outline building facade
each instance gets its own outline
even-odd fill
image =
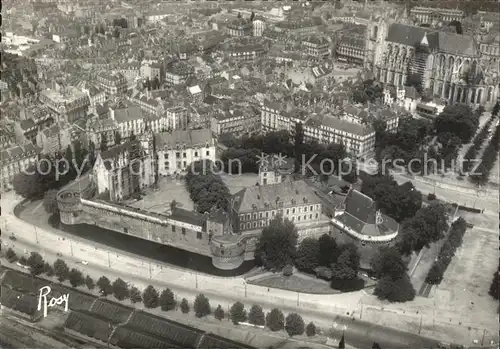
[[[157,169],[159,176],[169,176],[185,172],[192,163],[196,161],[205,160],[215,161],[216,157],[215,145],[210,130],[205,129],[199,130],[175,130],[171,132],[164,132],[155,135],[155,144],[158,162]]]
[[[88,112],[90,104],[89,98],[87,94],[73,87],[64,87],[56,90],[50,89],[41,91],[39,95],[39,100],[49,108],[57,117],[57,122],[65,122],[72,123],[80,119],[85,118]]]
[[[22,171],[29,168],[30,165],[35,165],[42,150],[35,145],[29,143],[24,145],[11,147],[0,152],[1,156],[0,158],[1,166],[1,179],[2,190],[11,188],[13,178]]]
[[[126,93],[128,86],[127,80],[124,75],[120,73],[100,72],[97,76],[97,82],[100,87],[105,91],[107,97],[118,95],[122,95]]]
[[[483,106],[487,109],[491,109],[499,96],[499,88],[498,63],[482,54],[479,46],[474,37],[465,34],[461,35],[422,27],[418,27],[381,20],[377,23],[370,25],[368,32],[369,39],[366,44],[371,48],[365,64],[368,68],[373,70],[374,75],[377,80],[389,85],[400,86],[404,85],[410,75],[419,79],[423,88],[431,91],[434,97],[440,98],[450,104],[466,104],[472,107]]]

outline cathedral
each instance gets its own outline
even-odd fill
[[[380,82],[397,87],[402,86],[410,78],[419,82],[423,90],[431,97],[440,98],[445,104],[467,104],[474,108],[482,105],[487,110],[491,109],[499,96],[499,78],[498,67],[500,55],[499,48],[499,35],[484,37],[476,37],[466,34],[458,34],[429,27],[421,27],[408,24],[397,23],[387,18],[381,18],[377,21],[371,21],[367,29],[365,67],[373,72],[374,77]]]

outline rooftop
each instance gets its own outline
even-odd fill
[[[311,187],[303,180],[259,186],[248,187],[240,191],[233,196],[233,208],[238,212],[260,211],[274,209],[278,209],[279,203],[283,203],[283,207],[288,207],[311,204],[318,204],[322,202],[314,193]]]
[[[207,143],[212,146],[213,142],[211,130],[207,129],[201,129],[199,130],[176,130],[169,132],[157,133],[155,136],[155,141],[157,149],[164,148],[176,148],[177,146],[196,147],[205,147]]]

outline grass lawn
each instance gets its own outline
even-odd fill
[[[304,293],[317,294],[338,294],[340,291],[332,289],[329,283],[325,281],[306,276],[299,276],[295,274],[287,277],[279,273],[267,275],[261,278],[252,280],[248,280],[248,283],[265,287],[269,287]]]

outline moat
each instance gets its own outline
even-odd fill
[[[212,275],[226,277],[232,277],[239,276],[246,273],[252,269],[255,265],[254,261],[245,261],[239,268],[231,270],[221,270],[212,265],[212,261],[210,257],[193,253],[173,247],[152,242],[95,226],[85,224],[75,225],[65,225],[53,219],[49,221],[53,227],[75,236],[134,254],[176,266]]]

